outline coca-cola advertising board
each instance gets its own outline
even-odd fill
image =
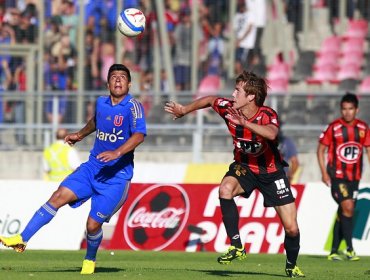
[[[128,199],[125,203],[118,219],[113,236],[108,249],[155,250],[177,250],[193,252],[202,250],[222,252],[226,250],[229,245],[229,241],[223,224],[219,202],[218,184],[132,184]],[[247,251],[251,253],[283,253],[284,230],[273,207],[265,208],[263,204],[263,195],[256,190],[248,199],[241,197],[234,198],[238,207],[240,219],[239,224],[241,238],[245,245]],[[304,185],[296,185],[291,188],[296,200],[296,204],[298,209],[304,189]]]

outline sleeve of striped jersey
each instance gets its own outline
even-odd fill
[[[326,146],[329,146],[332,140],[332,127],[330,124],[320,135],[319,139],[319,143],[320,143]]]
[[[230,100],[223,98],[217,98],[212,106],[212,107],[220,116],[224,117],[226,114],[226,109],[232,106]]]
[[[131,111],[131,127],[132,133],[142,133],[146,136],[146,123],[143,105],[135,99],[132,99],[129,101],[132,105],[130,109]]]
[[[370,130],[368,126],[366,130],[366,135],[364,145],[366,147],[370,146]]]

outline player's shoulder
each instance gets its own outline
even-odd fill
[[[216,98],[214,102],[214,106],[222,108],[228,108],[233,106],[233,101],[231,99],[223,97],[220,97]]]
[[[356,126],[362,129],[369,129],[369,127],[368,123],[360,119],[356,119],[357,121]]]
[[[266,106],[262,106],[262,108],[261,106],[259,112],[262,113],[266,114],[270,116],[275,115],[277,115],[277,112],[273,109],[270,107]]]
[[[96,101],[97,104],[101,104],[107,102],[107,100],[111,97],[107,96],[98,96],[96,100]]]

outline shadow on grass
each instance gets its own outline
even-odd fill
[[[191,270],[189,271],[194,271],[206,273],[207,274],[213,276],[227,277],[235,275],[246,275],[244,276],[251,275],[257,275],[264,276],[262,275],[268,276],[281,277],[286,275],[280,274],[275,274],[262,272],[242,271],[221,270]]]
[[[33,270],[26,271],[24,272],[29,272],[48,273],[53,272],[53,273],[57,272],[55,273],[78,272],[78,274],[81,270],[81,267],[77,267],[73,268],[68,268],[62,269],[62,268],[50,270],[51,269],[45,270]],[[119,268],[113,267],[96,267],[95,272],[96,273],[115,273],[125,271],[126,269]]]

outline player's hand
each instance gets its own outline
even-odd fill
[[[322,176],[322,181],[326,186],[331,187],[331,181],[330,176],[326,173],[325,172]]]
[[[116,159],[120,157],[120,154],[118,152],[114,151],[107,151],[103,152],[98,155],[97,154],[97,159],[103,162],[108,162]]]
[[[165,104],[164,109],[167,112],[173,115],[173,120],[175,120],[184,116],[184,106],[180,104],[173,101],[170,101]]]
[[[235,109],[231,107],[226,110],[227,111],[227,115],[225,117],[229,120],[235,124],[244,126],[246,122],[246,118],[240,111]]]
[[[72,133],[70,134],[69,134],[65,137],[64,142],[71,146],[72,146],[77,142],[81,141],[82,139],[81,135],[78,133]]]

